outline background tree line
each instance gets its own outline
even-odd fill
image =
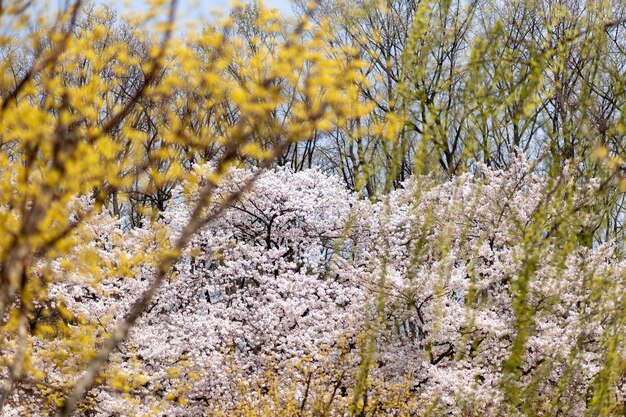
[[[348,187],[375,199],[394,189],[412,173],[439,171],[444,179],[474,169],[478,161],[495,168],[506,168],[517,148],[530,157],[542,156],[544,172],[561,172],[566,161],[578,160],[581,176],[591,177],[602,172],[597,155],[623,155],[624,121],[624,5],[617,1],[592,2],[572,1],[465,2],[461,1],[390,2],[386,3],[321,2],[299,37],[310,40],[319,31],[326,32],[323,41],[336,60],[360,60],[362,78],[354,99],[373,108],[366,115],[347,121],[344,125],[313,132],[310,140],[288,146],[273,163],[297,170],[317,166],[340,175]],[[147,74],[144,67],[155,44],[153,37],[136,33],[130,24],[120,20],[116,12],[91,5],[83,12],[71,30],[78,37],[96,26],[107,34],[93,46],[95,55],[112,44],[123,43],[131,65],[122,78],[115,75],[115,58],[104,65],[95,76],[116,86],[107,90],[107,106],[118,106],[134,99],[138,102],[127,116],[133,119],[133,127],[146,137],[142,146],[148,160],[165,146],[158,129],[165,124],[163,106],[170,106],[184,125],[195,134],[210,134],[236,124],[241,116],[237,104],[230,100],[208,105],[198,91],[178,91],[163,102],[135,96],[150,75],[150,83],[157,84],[173,69],[165,66],[156,74]],[[238,45],[238,56],[220,71],[243,89],[252,80],[244,68],[250,59],[274,56],[286,36],[275,25],[286,27],[306,16],[306,4],[295,4],[293,17],[273,16],[271,24],[258,25],[260,13],[270,13],[254,4],[232,12],[228,28],[202,28],[221,32],[225,41]],[[120,204],[117,192],[105,197],[119,216],[124,211],[136,226],[143,221],[142,207],[162,211],[171,195],[172,183],[156,184],[146,168],[134,189],[127,189],[128,204]],[[16,85],[28,71],[31,63],[50,43],[40,28],[24,30],[38,38],[39,45],[26,47],[15,39],[4,46],[5,81]],[[175,159],[186,168],[198,161],[211,161],[220,155],[220,147],[209,141],[204,147],[174,146]],[[62,70],[64,84],[77,88],[89,83],[87,58]],[[271,111],[272,122],[281,127],[294,115],[294,104],[303,99],[300,91],[287,92],[291,99]],[[190,47],[198,59],[209,61],[214,50],[199,44]],[[621,233],[616,214],[607,216],[604,233]],[[149,168],[166,172],[169,163],[164,160]],[[271,82],[289,87],[280,76]]]

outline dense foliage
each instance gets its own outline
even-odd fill
[[[559,217],[568,204],[578,207],[593,204],[598,183],[572,187],[576,199],[546,204],[544,198],[552,185],[533,173],[529,163],[518,159],[506,172],[481,168],[480,176],[463,175],[438,186],[428,177],[413,177],[379,203],[372,203],[345,189],[337,180],[313,169],[295,173],[283,168],[260,175],[253,189],[193,239],[126,342],[112,355],[109,382],[91,392],[87,402],[95,415],[142,415],[157,411],[169,415],[303,413],[338,415],[354,413],[412,415],[428,410],[436,414],[469,415],[513,415],[513,403],[526,413],[579,415],[598,406],[620,407],[625,376],[614,371],[614,360],[623,363],[624,345],[615,343],[624,335],[623,305],[614,295],[625,293],[625,265],[610,243],[589,249],[577,242],[576,234],[588,227],[588,216],[567,217],[571,223],[561,231],[543,230],[545,218]],[[149,227],[128,231],[117,217],[102,213],[85,225],[85,235],[105,271],[114,271],[96,285],[88,285],[84,275],[68,268],[85,254],[78,252],[55,261],[49,274],[64,276],[48,288],[55,304],[46,308],[67,309],[66,332],[80,332],[78,324],[97,323],[95,339],[101,338],[150,284],[158,258],[158,239],[177,237],[188,220],[198,190],[187,183],[173,190],[173,203],[164,211],[162,220]],[[40,325],[33,341],[32,360],[43,378],[36,384],[22,383],[13,398],[30,398],[16,413],[43,409],[57,393],[48,388],[62,385],[78,371],[76,333],[66,346],[53,337],[57,329]],[[219,195],[244,187],[249,170],[232,171]],[[145,251],[140,262],[120,266],[136,251]],[[366,385],[358,385],[365,362],[369,373]],[[211,173],[205,165],[193,171],[199,178]],[[597,384],[607,384],[603,398],[593,391]],[[529,236],[535,228],[541,229],[541,244]]]

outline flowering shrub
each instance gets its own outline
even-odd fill
[[[624,352],[618,341],[623,329],[624,262],[617,261],[611,244],[586,248],[576,236],[587,225],[585,216],[569,216],[567,226],[558,223],[566,208],[592,204],[595,184],[570,186],[571,193],[556,204],[545,204],[553,184],[534,174],[529,162],[519,158],[507,172],[483,168],[475,175],[466,174],[437,186],[431,177],[414,177],[380,202],[372,203],[344,189],[338,180],[314,169],[293,173],[283,168],[261,174],[252,191],[194,237],[162,289],[108,366],[117,377],[95,389],[85,404],[85,413],[102,416],[155,414],[172,415],[298,415],[415,415],[427,413],[450,415],[583,414],[597,407],[617,407],[622,396]],[[158,239],[175,239],[186,219],[197,191],[189,184],[178,188],[161,221],[150,228],[127,230],[122,222],[102,213],[82,231],[92,239],[94,254],[102,263],[115,264],[121,273],[89,286],[84,279],[65,280],[52,287],[49,298],[67,320],[67,332],[77,331],[77,322],[98,324],[91,330],[104,337],[108,325],[128,310],[128,302],[149,285]],[[75,357],[35,355],[49,387],[64,384]],[[215,197],[215,202],[242,185],[250,172],[234,169]],[[56,397],[40,383],[30,405],[14,403],[15,410],[43,407]],[[135,251],[143,251],[140,263],[124,262]],[[54,264],[55,273],[62,274],[67,257]],[[32,348],[42,345],[54,343],[43,335]],[[201,178],[209,171],[200,165],[194,174]],[[56,346],[60,354],[72,346]]]

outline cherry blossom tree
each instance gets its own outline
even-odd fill
[[[295,173],[283,168],[262,173],[251,190],[193,239],[126,342],[119,347],[106,371],[118,377],[92,391],[88,399],[93,415],[160,413],[178,415],[267,413],[320,415],[377,414],[495,415],[613,413],[623,396],[623,302],[625,266],[610,243],[588,248],[578,236],[590,220],[583,208],[593,203],[601,183],[577,184],[566,175],[558,184],[536,174],[535,163],[518,157],[507,171],[482,169],[438,185],[432,177],[413,177],[382,201],[373,203],[345,189],[338,179],[313,169]],[[51,295],[60,311],[71,311],[74,319],[100,323],[102,338],[117,319],[127,313],[132,296],[144,292],[156,267],[160,239],[176,239],[189,216],[200,186],[211,173],[211,166],[195,167],[194,180],[177,187],[161,221],[150,228],[130,229],[121,221],[102,213],[86,229],[102,262],[115,264],[119,272],[94,285],[85,285],[85,279],[66,280],[52,288]],[[246,183],[252,171],[236,168],[217,191],[207,213]],[[72,361],[66,356],[55,361],[41,357],[48,386],[60,386]],[[146,250],[140,263],[127,255],[138,248]],[[53,266],[60,274],[70,257]],[[68,319],[68,332],[77,327]]]

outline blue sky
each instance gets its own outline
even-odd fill
[[[178,14],[179,22],[183,22],[187,20],[196,19],[208,16],[213,13],[227,14],[230,7],[231,0],[178,0]],[[113,4],[117,5],[118,10],[126,11],[134,8],[141,10],[146,3],[142,0],[112,0]],[[264,0],[264,4],[270,7],[274,7],[278,9],[284,14],[291,14],[291,4],[289,0]],[[97,0],[101,2],[107,2],[107,0]]]
[[[199,4],[199,8],[204,9],[212,9],[224,10],[228,9],[229,4],[229,0],[195,0],[195,2]],[[291,3],[287,0],[266,0],[264,2],[267,6],[276,7],[284,13],[286,12],[290,12],[291,8]],[[181,5],[181,13],[185,7],[189,10],[191,6],[191,0],[182,0]]]

